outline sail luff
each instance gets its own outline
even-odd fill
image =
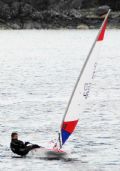
[[[99,31],[96,37],[94,42],[93,43],[91,48],[85,61],[81,71],[79,75],[73,90],[70,98],[66,109],[65,112],[64,116],[63,117],[60,129],[60,134],[61,132],[61,130],[63,126],[63,123],[65,123],[64,121],[65,119],[69,108],[73,97],[79,82],[84,72],[86,66],[89,60],[93,50],[95,46],[97,41],[99,41],[103,40],[105,30],[107,22],[108,17],[111,10],[109,10],[105,18]],[[74,128],[75,127],[78,121],[79,120],[74,120],[76,121],[71,121],[71,126],[72,124]],[[63,143],[60,144],[64,144],[65,143],[61,141],[63,140],[59,140]],[[62,137],[62,136],[63,135],[59,136]],[[69,138],[69,135],[68,136]]]

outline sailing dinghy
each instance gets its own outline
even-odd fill
[[[69,101],[61,124],[57,142],[52,149],[45,149],[47,148],[32,150],[32,153],[38,153],[38,151],[41,151],[45,154],[43,155],[54,157],[62,157],[66,155],[66,152],[62,151],[62,147],[68,139],[75,129],[79,119],[79,116],[83,111],[84,104],[86,103],[90,90],[91,85],[93,80],[96,67],[97,57],[94,52],[94,51],[96,44],[100,44],[101,41],[103,41],[106,28],[109,14],[110,14],[110,10],[109,10],[104,20],[96,38],[91,48],[85,61],[74,88]]]

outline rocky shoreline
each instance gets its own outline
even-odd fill
[[[7,18],[9,19],[0,18],[0,29],[94,29],[99,28],[100,24],[103,19],[95,13],[95,8],[90,8],[92,9],[76,9],[62,10],[58,10],[52,9],[40,11],[33,11],[31,14],[30,11],[25,15],[17,17]],[[116,11],[115,11],[110,14],[108,27],[113,29],[115,28],[120,29],[120,12]]]

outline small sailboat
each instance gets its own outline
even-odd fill
[[[81,71],[79,75],[77,80],[70,98],[61,124],[60,129],[58,136],[58,140],[57,141],[52,149],[42,149],[44,153],[46,153],[47,156],[56,156],[60,157],[66,155],[66,152],[65,152],[61,150],[64,144],[65,144],[69,137],[73,132],[74,131],[79,120],[79,116],[83,111],[84,104],[86,103],[90,90],[96,67],[97,57],[95,53],[94,53],[96,45],[96,44],[100,44],[103,41],[109,15],[111,10],[109,10],[103,22],[96,38],[91,48],[85,61]]]

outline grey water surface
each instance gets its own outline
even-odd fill
[[[24,158],[14,158],[9,148],[10,138],[11,131],[18,131],[20,138],[25,141],[29,141],[33,143],[37,143],[46,147],[49,145],[50,141],[56,138],[65,109],[75,82],[93,41],[97,33],[97,30],[56,30],[34,30],[30,31],[26,30],[24,31],[0,31],[0,171],[29,171],[27,170],[34,171],[85,171],[120,170],[120,30],[110,30],[106,33],[102,48],[98,53],[99,55],[98,65],[96,70],[95,77],[88,101],[83,111],[80,115],[80,120],[76,130],[64,147],[64,150],[71,154],[67,160],[46,160],[39,158],[32,157]]]

